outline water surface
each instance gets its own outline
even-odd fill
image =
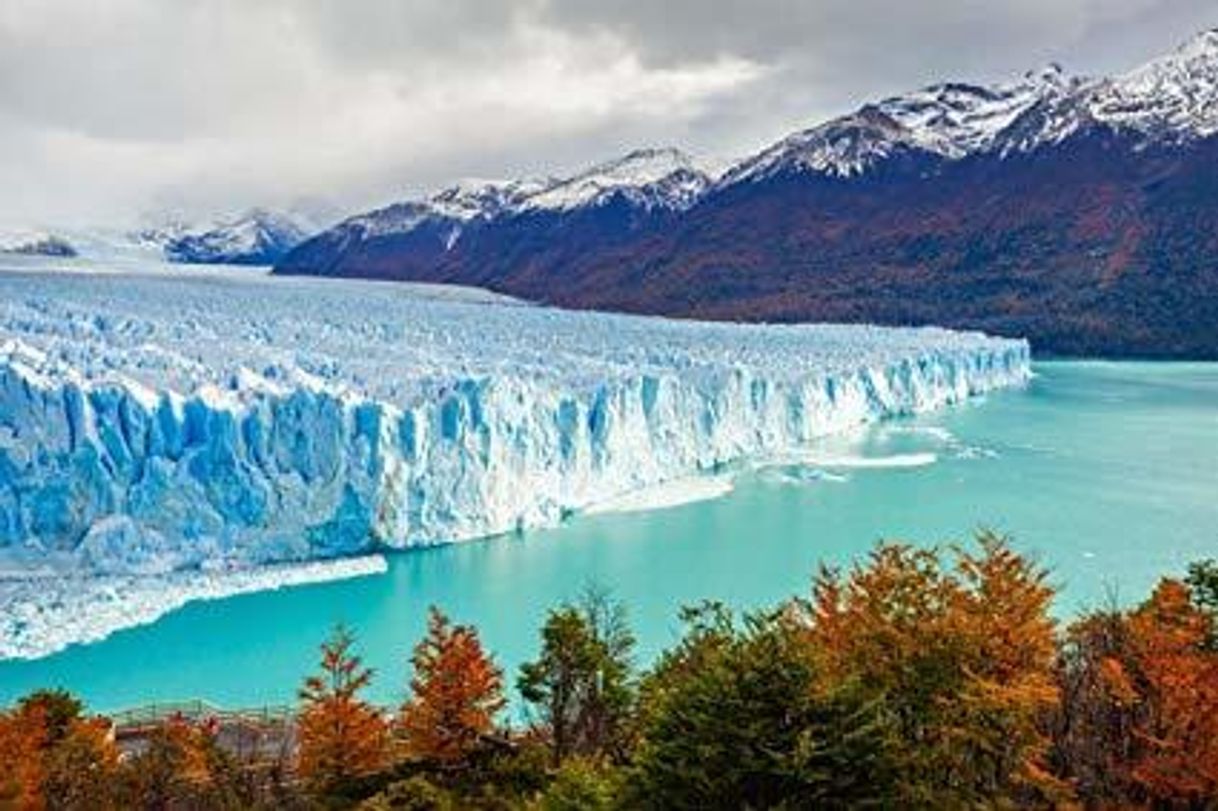
[[[37,661],[0,663],[0,704],[38,686],[60,685],[79,693],[97,710],[111,710],[155,700],[202,697],[231,707],[290,702],[330,625],[341,620],[358,631],[362,652],[379,673],[372,696],[387,702],[401,698],[410,648],[423,631],[427,606],[436,603],[458,620],[475,623],[509,674],[535,651],[537,629],[547,609],[593,581],[605,585],[628,604],[643,661],[674,639],[678,607],[709,597],[740,607],[763,606],[806,589],[817,562],[844,563],[865,552],[881,537],[929,543],[960,540],[982,525],[1011,533],[1018,547],[1048,565],[1062,590],[1055,610],[1064,616],[1083,606],[1142,597],[1160,575],[1181,572],[1188,561],[1218,555],[1218,364],[1037,363],[1037,378],[1024,390],[997,393],[954,409],[874,427],[857,437],[826,443],[821,464],[747,471],[724,498],[657,511],[580,516],[555,529],[391,556],[386,575],[192,604],[155,622]]]

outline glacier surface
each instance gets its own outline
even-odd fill
[[[49,571],[100,576],[161,575],[182,570],[216,572],[461,540],[555,522],[571,512],[736,461],[795,453],[820,437],[869,421],[929,409],[1028,378],[1030,350],[1025,342],[935,329],[897,329],[862,326],[712,324],[541,308],[474,292],[437,292],[434,287],[199,272],[94,274],[0,271],[0,569],[8,578]]]

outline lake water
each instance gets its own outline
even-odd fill
[[[317,644],[336,620],[350,624],[378,675],[372,697],[386,702],[401,699],[410,649],[423,631],[427,605],[437,604],[458,621],[475,623],[513,682],[517,665],[535,652],[537,630],[548,608],[596,581],[627,603],[643,662],[675,638],[678,607],[711,597],[741,608],[763,606],[806,590],[817,562],[847,563],[884,537],[927,543],[961,540],[982,525],[1009,532],[1018,547],[1049,566],[1061,590],[1056,609],[1064,617],[1083,606],[1140,599],[1161,575],[1181,572],[1189,560],[1218,556],[1218,364],[1040,363],[1028,388],[996,394],[951,410],[874,427],[859,435],[826,443],[824,464],[743,471],[729,496],[657,511],[580,516],[555,529],[391,556],[385,575],[192,604],[153,623],[37,661],[0,663],[0,705],[38,686],[59,685],[76,691],[97,711],[151,702],[199,697],[232,707],[291,702],[301,678],[315,666]]]

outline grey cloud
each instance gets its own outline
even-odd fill
[[[1078,72],[1104,72],[1133,65],[1216,22],[1212,0],[827,0],[519,0],[5,0],[0,5],[0,183],[0,223],[127,217],[162,206],[203,211],[321,196],[353,209],[417,192],[464,175],[498,175],[568,169],[643,144],[674,144],[717,159],[737,156],[873,97],[948,78],[996,80],[1055,59]]]

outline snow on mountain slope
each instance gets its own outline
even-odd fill
[[[1119,127],[1177,138],[1207,137],[1218,132],[1218,28],[1202,33],[1173,53],[1153,61],[1133,71],[1097,85],[1089,95],[1090,112],[1096,119]]]
[[[221,219],[211,224],[167,230],[162,241],[163,250],[167,259],[177,262],[264,265],[272,264],[293,247],[301,242],[317,229],[314,225],[285,214],[256,208],[235,217]]]
[[[527,179],[508,181],[470,180],[462,181],[423,200],[398,203],[344,220],[328,232],[329,236],[344,244],[389,235],[409,233],[426,223],[438,228],[442,232],[446,248],[451,248],[466,224],[475,221],[485,221],[517,211],[527,198],[555,184],[553,179]]]
[[[710,177],[696,166],[690,157],[674,149],[648,149],[636,151],[568,178],[547,178],[500,181],[466,180],[424,199],[397,203],[348,219],[332,229],[331,239],[343,245],[383,236],[407,234],[425,225],[435,228],[446,249],[450,249],[470,222],[487,222],[529,213],[547,212],[564,213],[598,206],[617,196],[644,210],[662,209],[679,211],[691,206],[711,183]]]
[[[570,510],[744,457],[781,453],[860,422],[938,406],[996,386],[1018,383],[1028,375],[1028,344],[940,330],[828,326],[736,326],[415,298],[409,288],[241,275],[89,275],[0,273],[0,561],[7,567],[120,574],[223,568],[356,554],[373,549],[455,541],[555,521]]]
[[[858,112],[795,134],[732,168],[722,180],[722,185],[766,178],[782,172],[809,171],[839,177],[857,176],[896,154],[922,153],[950,160],[987,150],[1018,117],[1038,103],[1067,94],[1079,82],[1065,77],[1055,64],[1041,71],[1028,73],[1017,82],[986,87],[955,83],[940,84],[864,106]]]
[[[553,186],[557,181],[551,178],[542,179],[527,178],[507,181],[468,179],[438,193],[427,200],[428,209],[433,215],[462,222],[481,218],[486,219],[516,210],[529,198]]]
[[[711,183],[710,177],[696,166],[691,158],[678,150],[669,148],[637,150],[619,159],[599,165],[528,197],[523,204],[524,209],[564,211],[601,204],[616,195],[621,195],[633,204],[646,209],[661,208],[681,210],[691,205]]]
[[[1090,126],[1101,125],[1167,143],[1207,137],[1218,132],[1218,29],[1200,34],[1174,52],[1113,78],[1090,79],[1066,77],[1057,65],[1027,74],[1016,82],[986,87],[954,83],[940,84],[866,105],[856,112],[790,136],[727,171],[720,185],[767,178],[782,172],[810,172],[845,178],[860,175],[894,156],[921,154],[948,161],[985,153],[1026,152],[1057,143]]]
[[[103,227],[64,227],[45,232],[24,230],[7,235],[0,231],[0,252],[38,253],[43,255],[74,256],[93,262],[143,263],[159,260],[181,263],[271,265],[285,253],[310,235],[322,229],[325,225],[303,215],[281,213],[255,208],[238,215],[224,216],[203,222],[193,223],[168,218],[156,223],[135,228]],[[23,234],[29,249],[17,251],[4,247]],[[42,234],[37,240],[32,235]]]
[[[1074,92],[1045,99],[1005,133],[998,147],[1002,152],[1029,151],[1059,143],[1071,136],[1095,127],[1104,127],[1136,137],[1140,146],[1156,143],[1174,145],[1208,137],[1218,132],[1218,29],[1198,35],[1175,51],[1122,75],[1080,83]]]

